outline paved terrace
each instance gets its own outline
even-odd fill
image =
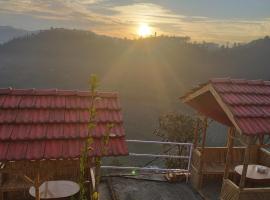
[[[113,177],[109,178],[106,178],[100,187],[101,192],[101,196],[100,200],[199,200],[203,200],[198,193],[192,189],[192,187],[184,182],[178,183],[169,183],[169,182],[138,178],[134,177]]]

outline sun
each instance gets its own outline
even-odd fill
[[[139,25],[138,30],[138,35],[141,37],[146,37],[151,35],[151,29],[148,24],[144,23],[143,23]]]

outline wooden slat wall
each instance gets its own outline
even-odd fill
[[[199,169],[199,166],[201,157],[201,153],[198,149],[194,149],[193,151],[192,158],[192,162],[191,162],[193,166],[197,169]]]
[[[191,184],[197,191],[199,190],[201,185],[199,184],[202,182],[200,182],[202,174],[199,174],[197,170],[192,166],[191,169],[191,177],[190,182],[191,180]]]
[[[225,147],[206,147],[204,151],[205,151],[204,158],[204,162],[210,162],[225,163],[226,161],[226,156],[227,148]],[[234,163],[238,164],[242,164],[244,156],[244,153],[245,147],[234,147],[233,150],[233,159]],[[258,161],[258,147],[256,146],[252,146],[251,148],[250,159],[250,163],[257,163]]]
[[[270,167],[270,152],[265,149],[261,148],[259,150],[259,159],[258,163],[262,165]]]
[[[241,191],[239,196],[239,200],[269,200],[270,198],[270,187],[268,188],[246,188],[242,191]]]
[[[225,179],[227,180],[224,180],[221,193],[221,200],[269,200],[270,198],[270,187],[266,188],[244,188],[243,190],[239,190],[241,189],[231,181],[229,179]]]
[[[229,179],[225,179],[223,183],[223,186],[222,187],[220,199],[223,200],[239,200],[239,188],[231,181]]]

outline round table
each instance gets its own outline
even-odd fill
[[[79,185],[76,183],[71,181],[59,180],[57,181],[47,181],[41,184],[39,188],[40,198],[43,199],[52,199],[69,197],[74,195],[79,192]],[[30,195],[34,197],[35,197],[35,188],[32,186],[29,190]]]
[[[246,177],[253,180],[270,180],[270,168],[265,166],[260,165],[256,165],[253,164],[249,165],[248,166]],[[235,172],[241,176],[242,174],[243,169],[243,165],[239,165],[235,167]],[[256,168],[258,167],[265,167],[266,169],[266,173],[261,173],[257,172]]]

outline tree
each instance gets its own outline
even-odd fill
[[[167,113],[160,116],[158,121],[159,125],[157,130],[156,130],[155,134],[160,137],[165,141],[178,142],[184,142],[182,143],[192,142],[194,138],[194,129],[197,122],[199,123],[199,131],[203,130],[202,129],[202,121],[193,117],[179,113],[173,112],[169,113]],[[178,146],[175,148],[177,146],[166,145],[164,145],[164,152],[165,152],[169,154],[186,155],[188,151],[188,150],[186,146]],[[187,160],[182,159],[168,158],[170,159],[166,159],[166,166],[169,168],[184,168],[187,164]]]

